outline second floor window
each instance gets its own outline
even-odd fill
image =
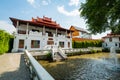
[[[112,42],[112,38],[110,36],[109,41]]]

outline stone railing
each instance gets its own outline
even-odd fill
[[[24,53],[25,55],[25,61],[30,71],[30,76],[32,79],[33,80],[55,80],[44,68],[40,65],[30,53],[29,53],[26,49]]]
[[[68,49],[64,49],[65,53],[69,53],[80,52],[80,51],[84,52],[88,52],[92,50],[97,50],[102,51],[102,48],[100,47],[89,47],[87,48],[78,48]]]
[[[42,36],[42,32],[37,32],[29,31],[29,35],[33,35]]]

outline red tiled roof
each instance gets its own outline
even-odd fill
[[[97,40],[101,40],[99,39],[92,39],[80,38],[72,38],[72,41],[90,41]]]
[[[10,17],[10,19],[13,23],[13,24],[16,28],[17,22],[18,20],[20,24],[25,24],[29,23],[29,25],[32,25],[38,27],[36,26],[41,27],[43,27],[44,26],[48,28],[53,28],[57,29],[55,28],[62,30],[66,31],[64,30],[66,30],[70,32],[70,30],[63,28],[58,24],[54,21],[51,20],[53,19],[43,16],[43,18],[41,18],[37,17],[36,19],[34,18],[33,17],[31,21],[24,20],[13,18]]]
[[[120,34],[115,34],[109,33],[111,34],[106,34],[108,35],[101,38],[105,38],[116,37],[120,37]]]

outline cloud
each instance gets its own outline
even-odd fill
[[[80,2],[79,0],[70,0],[69,5],[72,6],[73,5],[74,6],[78,6]]]
[[[92,38],[95,39],[100,39],[105,36],[112,31],[109,31],[111,30],[104,32],[100,34],[98,32],[96,35],[92,35]]]
[[[0,20],[0,30],[4,30],[10,33],[14,33],[12,32],[16,30],[15,29],[13,25],[8,23],[8,22]]]
[[[50,1],[52,0],[42,0],[42,5],[47,5],[52,2]]]
[[[28,4],[29,3],[33,6],[34,6],[35,0],[27,0]]]
[[[51,0],[27,0],[27,2],[35,8],[38,8],[42,5],[47,5],[51,3]]]
[[[65,6],[58,6],[57,8],[59,12],[66,15],[67,16],[78,16],[79,15],[79,11],[76,9],[75,8],[72,12],[71,10],[70,12],[65,10],[64,7]]]

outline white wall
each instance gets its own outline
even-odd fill
[[[103,42],[102,46],[104,48],[116,47],[118,49],[119,48],[119,44],[120,42],[118,37],[113,37],[111,42],[110,40],[109,42],[109,38],[105,38],[104,40],[104,44]],[[106,44],[107,44],[107,45],[106,46]]]
[[[42,35],[42,32],[34,32],[30,31],[33,29],[37,29],[42,31],[42,28],[34,28],[33,26],[29,26],[28,30],[29,28],[29,32],[30,30],[29,34],[18,34],[16,33],[15,35],[13,48],[12,52],[22,51],[25,50],[25,46],[27,46],[27,49],[30,50],[42,50],[46,47],[44,46],[47,46],[47,42],[49,37],[47,33],[44,35]],[[54,46],[56,42],[58,47],[59,46],[59,42],[61,41],[64,42],[64,49],[68,49],[68,42],[70,42],[70,48],[72,48],[72,39],[70,38],[66,38],[65,35],[66,32],[62,32],[64,31],[60,32],[63,34],[61,35],[55,36],[55,33],[54,35],[52,38],[53,38],[54,44]],[[40,42],[40,48],[31,48],[31,40],[39,40]],[[19,40],[22,39],[24,40],[24,48],[19,48]],[[25,25],[20,25],[19,28],[19,30],[26,30],[27,28]],[[51,31],[54,33],[56,32],[54,31],[56,30],[49,30]],[[46,29],[48,30],[50,29]]]

